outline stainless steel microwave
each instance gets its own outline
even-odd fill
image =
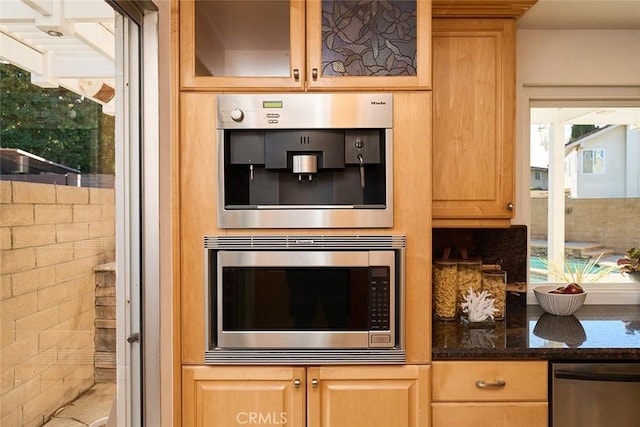
[[[403,363],[405,359],[403,338],[404,312],[404,258],[405,236],[205,236],[206,329],[205,360],[212,363],[279,363]]]

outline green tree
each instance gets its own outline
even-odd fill
[[[103,114],[101,105],[73,92],[60,87],[51,89],[39,87],[30,83],[30,73],[10,64],[0,64],[0,146],[7,148],[19,148],[54,162],[77,169],[84,173],[102,173],[113,174],[115,169],[114,154],[114,118]]]
[[[599,128],[597,125],[590,124],[586,125],[578,125],[574,124],[571,128],[571,135],[569,143]]]

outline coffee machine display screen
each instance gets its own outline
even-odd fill
[[[283,102],[281,101],[263,101],[263,108],[283,108]]]

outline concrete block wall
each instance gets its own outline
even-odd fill
[[[640,217],[640,198],[608,198],[606,199],[565,199],[565,240],[568,241],[601,243],[607,249],[612,249],[618,254],[623,254],[629,247],[638,247],[640,243],[640,229],[637,224]],[[531,218],[530,231],[532,239],[547,239],[547,198],[536,198],[531,200]]]
[[[94,266],[115,260],[115,213],[113,189],[84,188],[22,182],[0,181],[0,317],[1,329],[0,352],[0,426],[41,426],[56,409],[73,400],[94,383],[95,287]]]

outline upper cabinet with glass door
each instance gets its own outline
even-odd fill
[[[271,91],[275,89],[292,91],[345,89],[352,90],[431,89],[430,51],[431,47],[431,0],[388,1],[383,0],[346,1],[342,0],[183,0],[178,3],[180,8],[181,88],[188,89]]]
[[[352,89],[431,89],[431,0],[398,1],[394,0],[346,1],[309,0],[307,4],[307,80],[309,89],[341,88]]]

